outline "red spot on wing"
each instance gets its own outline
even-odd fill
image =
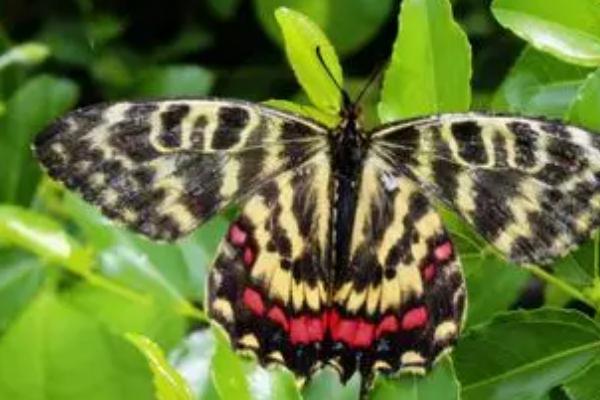
[[[332,333],[337,326],[340,320],[340,316],[337,310],[333,309],[331,310],[325,314],[326,318],[326,325]]]
[[[243,301],[246,306],[255,314],[260,316],[264,314],[265,310],[265,306],[260,293],[255,290],[250,288],[246,288],[243,294]]]
[[[250,246],[246,246],[244,249],[243,256],[243,261],[246,266],[249,267],[253,265],[255,257],[255,253]]]
[[[310,342],[311,341],[322,341],[324,337],[324,327],[321,318],[316,317],[314,318],[307,318],[306,323]]]
[[[378,338],[384,334],[389,332],[392,333],[398,331],[399,327],[397,318],[393,315],[388,315],[379,323],[376,329],[375,334],[376,338]]]
[[[307,323],[307,316],[301,316],[296,318],[291,319],[290,324],[290,339],[292,344],[305,344],[310,342],[310,337],[308,328]]]
[[[229,235],[229,239],[233,245],[240,247],[244,245],[248,237],[248,236],[247,232],[242,229],[238,224],[234,224],[230,226]]]
[[[277,306],[273,306],[269,312],[268,311],[267,317],[278,324],[287,332],[289,329],[289,323],[285,315],[285,314],[281,308]]]
[[[357,330],[354,339],[351,344],[355,347],[367,347],[371,345],[373,341],[374,337],[374,332],[375,328],[374,325],[363,320],[360,320],[357,325]]]
[[[411,309],[406,312],[402,318],[401,324],[402,330],[411,330],[421,328],[426,325],[428,318],[428,313],[426,307],[422,306]]]
[[[423,279],[427,282],[431,281],[434,278],[436,270],[435,269],[435,265],[432,263],[425,266],[422,271]]]
[[[452,245],[450,241],[446,241],[446,242],[440,245],[434,250],[434,254],[437,260],[440,261],[444,261],[448,260],[451,256],[453,251]]]
[[[332,330],[331,334],[333,339],[337,341],[342,341],[349,345],[353,343],[355,336],[357,332],[358,325],[358,321],[350,319],[341,319]]]

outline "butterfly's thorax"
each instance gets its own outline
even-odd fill
[[[359,126],[354,118],[346,118],[339,126],[335,135],[331,137],[333,180],[333,200],[331,250],[331,264],[334,270],[334,275],[339,275],[336,271],[342,271],[348,262],[351,235],[357,198],[357,189],[359,185],[360,173],[367,145],[366,141],[360,133]]]

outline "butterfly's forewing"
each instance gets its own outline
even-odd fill
[[[398,123],[378,129],[372,134],[374,149],[398,169],[413,177],[472,224],[481,235],[516,263],[549,263],[553,258],[563,255],[587,237],[600,223],[600,137],[576,127],[531,118],[472,114],[452,114],[431,118]]]
[[[363,165],[351,243],[349,265],[340,267],[336,276],[333,295],[333,316],[330,323],[333,345],[332,362],[340,371],[343,378],[347,378],[358,368],[363,376],[371,376],[375,370],[390,373],[400,371],[425,372],[442,351],[453,344],[461,327],[465,296],[465,289],[459,261],[448,236],[439,217],[415,182],[388,164],[375,153],[370,151]]]
[[[307,376],[318,367],[326,356],[323,352],[327,326],[326,313],[328,298],[327,284],[330,268],[328,264],[331,206],[330,184],[331,172],[328,153],[323,151],[304,164],[282,174],[259,189],[245,204],[240,216],[231,226],[220,247],[209,277],[207,302],[210,315],[224,327],[236,348],[253,354],[264,364],[276,362],[284,364],[298,375]]]
[[[79,191],[86,200],[100,207],[104,214],[153,239],[173,240],[188,233],[230,202],[250,193],[272,177],[303,162],[315,154],[325,141],[325,129],[310,121],[264,107],[239,101],[200,99],[117,103],[92,106],[72,112],[52,125],[35,140],[36,155],[52,177],[65,183],[69,188]]]

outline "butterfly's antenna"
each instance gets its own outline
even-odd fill
[[[355,106],[360,103],[361,100],[368,90],[376,80],[380,77],[388,63],[386,62],[382,62],[375,68],[369,77],[366,83],[359,94],[353,102],[352,105]]]
[[[348,94],[336,79],[327,65],[322,55],[320,46],[317,46],[316,49],[317,58],[323,67],[325,71],[342,95],[343,102],[344,108],[353,104]]]

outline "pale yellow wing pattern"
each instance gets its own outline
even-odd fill
[[[460,331],[465,299],[465,289],[460,263],[440,218],[420,189],[417,183],[390,165],[375,152],[369,152],[363,166],[351,243],[349,265],[339,269],[335,277],[333,300],[335,323],[331,323],[333,345],[332,364],[348,379],[356,369],[369,378],[376,371],[391,373],[399,371],[425,372],[442,352],[454,343]]]
[[[277,363],[284,364],[298,375],[306,377],[316,370],[328,356],[326,341],[327,333],[328,285],[331,268],[328,261],[331,211],[331,172],[328,155],[324,151],[291,171],[286,172],[261,187],[245,204],[239,217],[232,224],[221,244],[209,277],[207,303],[210,315],[224,327],[235,347],[256,357],[262,364]]]
[[[255,104],[238,101],[211,99],[191,99],[100,104],[74,111],[54,123],[35,139],[36,155],[52,177],[81,193],[86,200],[100,207],[104,214],[153,239],[172,240],[186,234],[231,202],[250,194],[262,184],[282,172],[301,164],[326,146],[326,129],[319,124],[306,119]]]
[[[475,229],[504,254],[517,263],[548,263],[567,252],[590,235],[600,225],[600,137],[583,129],[554,121],[522,117],[475,114],[446,114],[440,116],[393,124],[372,132],[373,147],[388,163],[417,181],[432,195],[440,199],[465,218]]]

